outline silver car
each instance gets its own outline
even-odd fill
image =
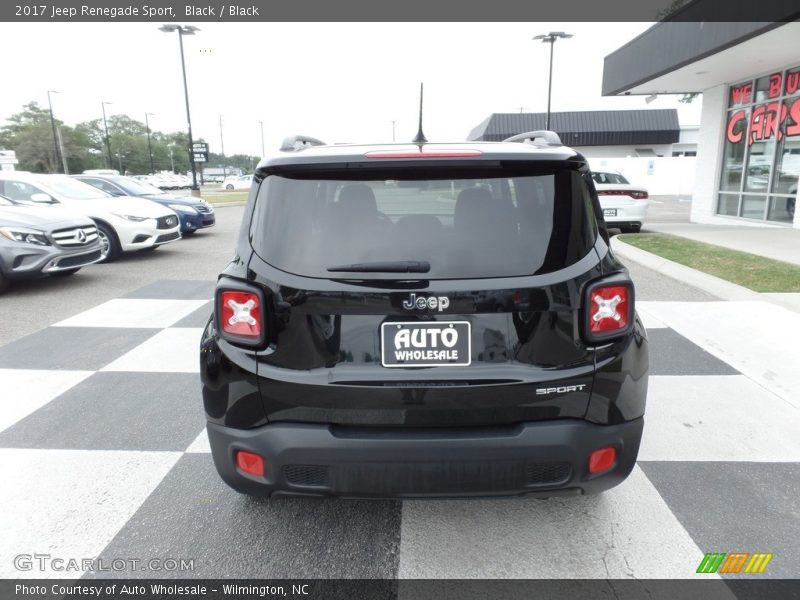
[[[60,208],[51,206],[35,206],[16,203],[0,195],[0,293],[8,287],[10,280],[50,275],[72,275],[84,266],[97,262],[101,259],[101,248],[95,223],[90,219]]]

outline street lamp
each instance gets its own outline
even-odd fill
[[[52,106],[51,98],[51,94],[57,94],[60,92],[53,90],[47,90],[48,102],[51,123],[53,136],[54,150],[54,167],[57,173],[58,172],[59,158],[58,142],[56,132],[56,128]]]
[[[563,39],[567,39],[573,37],[573,35],[562,32],[549,32],[551,33],[534,36],[533,40],[542,40],[543,43],[550,43],[550,49],[549,75],[548,86],[548,94],[546,120],[546,129],[550,131],[551,103],[552,73],[553,63],[553,49],[555,41],[560,38]]]
[[[153,174],[155,173],[154,166],[152,149],[151,144],[151,137],[148,116],[155,116],[154,113],[145,112],[146,130],[148,146],[150,166],[150,173]]]
[[[261,133],[261,154],[263,158],[265,155],[264,133],[263,126],[263,121],[259,121]]]
[[[105,143],[107,151],[107,156],[108,162],[107,167],[111,170],[113,161],[112,156],[110,144],[110,139],[108,130],[106,114],[105,110],[105,106],[112,104],[111,102],[103,101],[101,103],[102,110],[105,134]]]
[[[223,181],[226,177],[226,168],[224,147],[223,128],[223,121],[221,113],[219,116],[220,140],[220,147],[222,159]]]
[[[188,146],[189,160],[192,171],[192,187],[193,195],[198,195],[197,176],[193,152],[193,142],[191,121],[188,88],[186,74],[184,52],[182,39],[184,35],[194,35],[199,28],[188,25],[165,24],[158,29],[161,31],[169,33],[177,31],[178,33],[182,72],[183,78],[187,119],[188,129]]]

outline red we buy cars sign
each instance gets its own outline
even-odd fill
[[[800,98],[779,100],[773,99],[783,95],[792,95],[800,89],[800,71],[787,73],[785,79],[782,73],[770,75],[767,96],[771,101],[754,106],[750,110],[742,109],[735,111],[730,115],[726,128],[726,139],[733,144],[739,144],[746,136],[747,144],[774,138],[779,141],[785,137],[800,136]],[[731,87],[731,102],[733,106],[753,102],[753,83]]]

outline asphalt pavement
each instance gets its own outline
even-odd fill
[[[216,227],[153,252],[90,268],[69,279],[27,282],[0,299],[3,310],[0,368],[4,406],[0,418],[0,577],[170,577],[515,578],[693,578],[705,552],[774,552],[766,577],[796,577],[800,556],[800,516],[795,508],[800,491],[800,370],[794,368],[794,346],[784,332],[800,328],[800,316],[768,303],[723,302],[631,262],[629,266],[637,288],[637,307],[649,333],[650,371],[646,425],[637,467],[624,483],[602,495],[570,498],[455,501],[344,501],[308,498],[256,500],[232,492],[217,476],[210,456],[200,397],[197,347],[217,275],[231,256],[243,208],[219,207]],[[145,571],[129,564],[115,572],[16,571],[12,558],[22,552],[77,558],[192,559],[192,571]]]
[[[69,278],[53,277],[15,282],[9,290],[0,297],[0,306],[3,316],[0,320],[0,345],[4,344],[44,328],[75,314],[159,280],[214,280],[233,255],[235,240],[238,233],[244,206],[216,206],[217,223],[214,227],[199,231],[178,241],[164,245],[154,251],[125,254],[113,263],[90,265]]]

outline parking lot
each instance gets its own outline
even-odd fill
[[[800,377],[795,368],[796,349],[783,332],[800,329],[800,315],[766,302],[726,302],[637,265],[629,264],[637,290],[638,307],[649,333],[651,367],[645,432],[637,466],[628,481],[603,495],[571,498],[452,501],[350,501],[319,499],[256,500],[238,495],[220,482],[207,450],[196,351],[217,274],[230,258],[243,207],[218,207],[216,226],[146,255],[129,255],[112,264],[92,265],[71,278],[18,283],[0,301],[5,317],[0,324],[0,369],[5,407],[0,416],[0,506],[0,574],[4,577],[164,577],[521,578],[692,578],[705,552],[773,552],[765,577],[795,577],[800,558],[797,498],[800,493]],[[192,558],[193,570],[179,573],[126,568],[113,572],[18,571],[13,556],[37,552],[65,558]],[[665,219],[683,219],[689,204],[666,198],[653,212]]]

